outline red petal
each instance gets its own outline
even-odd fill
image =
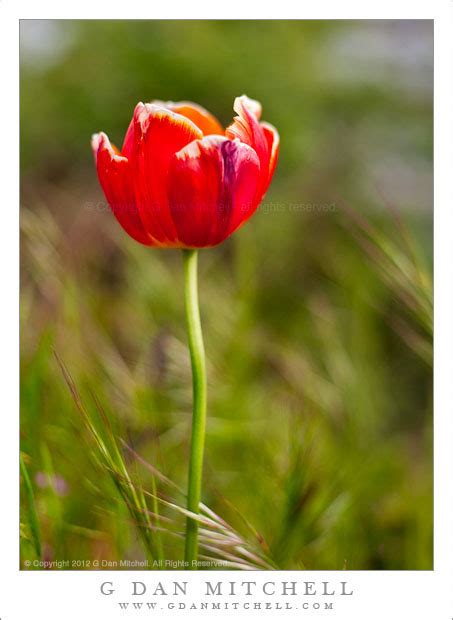
[[[124,140],[122,149],[121,154],[129,159],[131,156],[133,151],[135,140],[135,132],[134,128],[135,124],[134,117],[133,117],[128,127]]]
[[[268,148],[270,155],[268,177],[267,182],[264,188],[264,192],[266,191],[272,179],[278,159],[280,139],[279,140],[279,135],[275,127],[268,123],[262,121],[261,126],[264,132],[268,146]]]
[[[234,108],[238,115],[234,118],[234,122],[226,130],[225,135],[230,138],[238,138],[243,142],[251,146],[256,152],[259,158],[261,167],[261,180],[257,196],[257,201],[261,200],[271,180],[276,165],[278,150],[278,135],[275,129],[270,125],[259,122],[261,114],[261,106],[258,102],[243,95],[235,99]]]
[[[176,154],[171,161],[168,182],[168,191],[170,207],[181,244],[187,247],[203,247],[215,245],[221,242],[252,214],[257,205],[254,201],[259,180],[259,161],[253,149],[237,140],[233,141],[221,137],[211,136],[191,143]]]
[[[116,218],[127,233],[136,240],[146,245],[153,245],[153,241],[146,232],[141,221],[134,198],[134,193],[129,162],[126,158],[118,154],[116,149],[111,145],[105,133],[93,135],[92,146],[94,152],[99,180],[107,200]]]
[[[208,111],[200,105],[190,102],[183,101],[181,102],[156,102],[164,107],[189,119],[202,131],[204,136],[211,135],[224,135],[224,129],[217,119]]]
[[[167,191],[167,174],[170,160],[176,152],[194,140],[202,137],[202,132],[189,120],[183,116],[172,112],[154,104],[137,104],[134,115],[134,147],[131,155],[136,201],[144,226],[151,236],[161,245],[170,247],[177,244],[177,235],[168,204]]]

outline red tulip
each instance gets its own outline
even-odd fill
[[[269,124],[260,122],[261,104],[242,95],[235,100],[234,109],[237,114],[232,124],[224,131],[219,123],[208,111],[193,103],[154,102],[150,104],[137,104],[120,153],[111,143],[105,133],[93,135],[92,143],[99,179],[107,200],[118,221],[130,236],[144,244],[157,247],[194,248],[213,246],[222,242],[254,213],[268,188],[277,162],[279,139],[276,129]]]

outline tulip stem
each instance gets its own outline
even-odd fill
[[[205,355],[199,310],[197,276],[197,250],[183,250],[185,289],[185,309],[192,371],[193,403],[192,431],[188,482],[187,509],[193,513],[198,514],[201,494],[204,446],[205,438],[207,390]],[[198,521],[188,517],[186,528],[185,553],[186,569],[195,570],[198,553]]]

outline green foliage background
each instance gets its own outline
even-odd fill
[[[264,203],[252,220],[222,246],[200,253],[200,295],[208,361],[209,397],[204,502],[245,537],[251,537],[278,568],[335,569],[430,569],[432,565],[432,395],[431,310],[432,214],[432,26],[431,22],[265,21],[23,21],[21,25],[21,225],[22,229],[21,338],[22,538],[22,559],[141,559],[146,553],[134,521],[73,402],[53,351],[57,353],[84,397],[88,413],[104,431],[106,422],[96,414],[95,402],[101,403],[114,432],[176,484],[185,488],[191,415],[190,371],[183,314],[181,257],[177,251],[148,250],[129,239],[111,215],[97,182],[89,143],[91,134],[102,129],[119,146],[137,100],[195,100],[211,110],[226,126],[231,120],[233,97],[244,93],[263,102],[263,118],[278,127],[282,144],[278,170]],[[165,558],[182,558],[182,541],[162,528]],[[146,490],[151,488],[152,478],[125,450],[124,461]]]

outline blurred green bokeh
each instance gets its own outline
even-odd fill
[[[181,257],[177,251],[151,251],[128,238],[110,213],[98,184],[90,148],[90,134],[102,130],[119,146],[138,100],[193,100],[207,107],[225,126],[231,121],[234,96],[245,93],[263,103],[263,118],[279,128],[281,153],[276,175],[263,204],[251,221],[223,245],[200,255],[200,294],[209,372],[209,398],[204,502],[240,530],[245,519],[257,530],[270,557],[281,568],[336,569],[432,569],[432,364],[429,303],[432,250],[432,21],[21,21],[22,313],[21,422],[23,454],[34,494],[23,492],[21,517],[23,537],[22,561],[36,555],[34,505],[45,559],[140,559],[144,553],[125,507],[99,463],[53,354],[55,350],[90,403],[95,394],[118,433],[144,458],[185,488],[191,413],[190,372],[184,324]],[[181,558],[181,542],[163,537],[168,558]],[[363,240],[369,223],[374,231]]]

